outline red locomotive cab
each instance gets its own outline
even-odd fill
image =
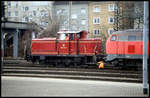
[[[87,37],[88,32],[87,32],[83,30],[83,31],[78,32],[80,31],[62,31],[58,32],[59,38],[61,40],[76,40],[88,38]]]
[[[116,34],[112,34],[108,39],[106,43],[106,54],[117,54],[117,41],[118,35]]]
[[[77,40],[80,39],[80,35],[79,31],[62,31],[58,32],[59,37],[57,47],[58,45],[58,51],[60,55],[73,55],[77,54],[77,48],[78,48],[77,44]]]
[[[108,39],[106,43],[106,47],[107,61],[112,61],[116,60],[117,62],[117,60],[121,61],[126,60],[127,62],[132,60],[135,62],[134,60],[138,60],[137,61],[141,60],[143,56],[142,57],[143,53],[143,31],[140,29],[128,29],[130,30],[119,31],[113,32],[113,33]],[[148,56],[149,54],[149,42],[147,42],[147,47],[148,45],[147,51]],[[134,63],[133,65],[135,65]]]

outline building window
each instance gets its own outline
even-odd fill
[[[100,34],[100,30],[98,29],[97,29],[93,30],[94,37],[95,36],[99,36]]]
[[[11,7],[11,2],[9,0],[7,3],[8,7]]]
[[[61,24],[66,25],[67,24],[67,20],[65,20],[61,22],[63,23]]]
[[[76,13],[75,15],[74,13],[72,16],[72,19],[76,19],[77,17]]]
[[[84,14],[86,13],[86,9],[85,8],[81,8],[81,13]]]
[[[57,10],[56,13],[57,15],[61,13],[61,10]]]
[[[17,1],[15,6],[16,6],[17,9],[18,7],[18,3]]]
[[[32,20],[31,16],[29,19],[30,23]]]
[[[36,11],[33,11],[33,16],[36,16]]]
[[[108,34],[111,35],[113,32],[113,28],[109,28],[108,30]]]
[[[115,4],[114,6],[114,4],[110,4],[109,7],[109,11],[114,11]]]
[[[65,8],[64,10],[63,8],[61,11],[62,14],[65,14],[66,12]]]
[[[99,17],[95,17],[94,19],[93,17],[93,24],[100,24],[100,18]]]
[[[25,7],[25,11],[28,11],[29,9],[29,7]]]
[[[109,17],[108,22],[108,23],[113,24],[114,22],[114,17]]]
[[[86,24],[86,20],[84,18],[82,21],[81,19],[81,24],[84,25]]]
[[[46,13],[43,9],[40,13],[41,16],[46,16]],[[47,13],[47,15],[48,15],[48,14]]]
[[[115,41],[117,39],[116,35],[114,35],[111,37],[111,41]]]
[[[15,16],[18,16],[18,11],[15,11]]]
[[[72,30],[77,30],[77,27],[73,25],[72,28]]]
[[[44,12],[44,16],[47,17],[48,16],[48,12]]]
[[[93,11],[94,12],[100,12],[100,10],[99,6],[94,6]]]
[[[8,12],[8,16],[11,16],[11,12]]]
[[[25,21],[28,22],[29,20],[29,18],[27,17],[25,17]]]

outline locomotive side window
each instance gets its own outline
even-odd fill
[[[71,36],[70,40],[74,40],[74,34],[71,34]]]
[[[116,39],[116,35],[114,35],[111,37],[111,41],[115,41]]]
[[[77,38],[79,39],[80,37],[80,33],[76,34]]]
[[[134,35],[129,35],[128,37],[128,41],[136,41],[136,36]]]
[[[60,40],[65,40],[65,34],[60,34]]]

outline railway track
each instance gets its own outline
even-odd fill
[[[67,68],[61,67],[57,68],[50,65],[33,64],[29,62],[23,61],[19,60],[21,61],[11,61],[13,62],[8,61],[4,61],[3,68],[3,75],[6,76],[19,76],[36,77],[45,77],[62,78],[77,79],[81,79],[98,80],[102,80],[115,81],[130,82],[134,82],[141,83],[142,81],[142,71],[136,71],[131,69],[131,70],[112,69],[110,65],[104,65],[110,67],[105,67],[105,69],[89,68],[91,69],[85,68]]]

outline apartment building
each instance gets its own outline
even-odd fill
[[[35,22],[43,27],[46,27],[48,24],[48,22],[44,21],[42,21],[43,17],[49,16],[48,15],[51,11],[52,10],[52,6],[53,2],[51,1],[5,1],[5,5],[7,5],[7,7],[6,12],[7,12],[6,16],[8,20],[9,21],[24,22],[30,22],[34,21]]]
[[[114,29],[113,30],[114,26],[114,14],[115,8],[117,8],[117,6],[115,4],[115,2],[109,1],[97,1],[95,2],[89,2],[89,27],[90,37],[99,37],[103,34],[105,34],[107,37],[109,33],[110,35]]]
[[[70,2],[72,3],[70,7],[69,3],[70,1],[55,1],[54,5],[53,6],[54,9],[53,14],[57,15],[61,15],[62,17],[62,19],[60,23],[60,30],[87,30],[88,32],[88,22],[89,24],[88,19],[88,2],[86,1],[72,1]],[[69,26],[70,23],[70,28]],[[71,11],[70,9],[71,7]]]

